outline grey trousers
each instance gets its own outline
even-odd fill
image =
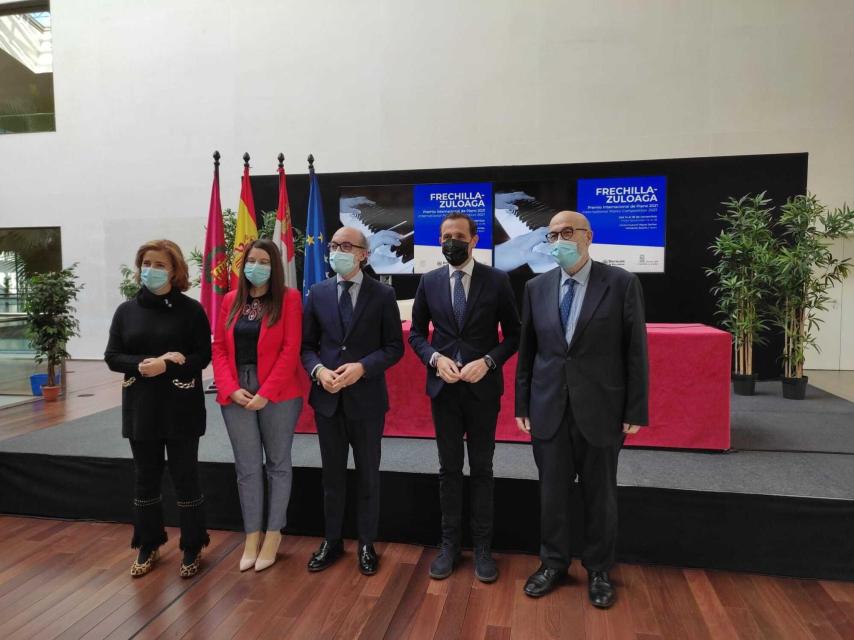
[[[251,411],[233,403],[221,407],[234,455],[238,487],[245,532],[250,533],[264,530],[273,531],[285,527],[287,511],[292,485],[292,467],[291,450],[296,424],[302,408],[302,397],[282,402],[269,402],[261,411]],[[244,365],[238,368],[238,381],[242,388],[254,394],[259,387],[255,365]],[[265,456],[268,491],[267,524],[264,528],[264,460]]]

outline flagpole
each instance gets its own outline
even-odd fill
[[[218,176],[221,156],[220,152],[216,149],[213,154],[214,166],[214,171],[216,176]],[[214,380],[211,381],[205,390],[204,394],[216,394],[218,391]],[[213,335],[211,335],[211,341],[213,341]]]

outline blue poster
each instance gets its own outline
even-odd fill
[[[414,186],[414,237],[415,273],[426,272],[446,263],[441,251],[440,226],[443,219],[452,212],[464,213],[474,220],[478,228],[478,242],[473,253],[476,260],[484,264],[492,265],[493,194],[491,182],[481,183],[431,184]]]
[[[635,272],[664,272],[666,216],[666,177],[662,176],[590,179],[578,179],[577,209],[589,219],[594,235],[590,253],[595,260],[622,267]]]

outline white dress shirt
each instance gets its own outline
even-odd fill
[[[360,269],[354,277],[349,280],[353,283],[351,287],[350,285],[349,292],[351,298],[353,309],[355,309],[358,296],[362,282],[364,278],[364,272]],[[337,275],[336,278],[337,296],[339,301],[344,288],[339,285],[345,280],[341,275]]]
[[[562,268],[560,284],[558,291],[558,309],[565,292],[564,283],[570,279],[575,280],[574,295],[566,328],[565,337],[567,344],[571,342],[576,326],[586,291],[591,269],[592,259],[588,257],[587,261],[581,269],[571,276]]]
[[[462,282],[466,299],[467,300],[471,284],[471,280],[475,261],[472,256],[464,265],[457,267],[448,264],[448,272],[450,292],[450,299],[453,307],[454,293],[457,279],[455,275],[458,271],[463,273]],[[429,363],[431,367],[435,368],[437,360],[441,354],[437,351],[432,355]]]
[[[463,272],[462,281],[466,298],[467,300],[470,287],[475,260],[471,257],[466,264],[456,267],[448,264],[449,271],[450,289],[451,299],[453,302],[454,296],[454,291],[456,280],[455,274],[458,270]]]
[[[349,280],[353,283],[350,287],[348,292],[351,298],[353,310],[355,310],[357,298],[364,278],[364,272],[360,269],[354,277]],[[344,289],[339,283],[345,280],[341,275],[336,275],[336,279],[337,297],[339,302]],[[318,364],[312,369],[310,377],[314,380],[317,380],[317,374],[320,369],[324,368],[323,364]]]

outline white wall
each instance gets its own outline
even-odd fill
[[[805,151],[810,152],[810,188],[831,205],[854,200],[854,83],[854,3],[845,0],[801,2],[773,0],[659,1],[473,0],[340,0],[336,2],[189,0],[66,0],[52,4],[57,132],[0,137],[0,225],[62,225],[64,262],[78,261],[87,288],[80,305],[83,337],[70,346],[75,357],[100,357],[117,295],[118,263],[131,261],[133,248],[149,237],[169,235],[187,249],[201,245],[210,187],[210,154],[215,147],[223,153],[223,204],[235,208],[242,152],[250,150],[256,172],[273,173],[276,153],[285,151],[289,173],[303,172],[308,151],[315,153],[319,172],[514,164],[555,163]],[[817,366],[854,368],[852,337],[842,350],[841,326],[854,326],[854,284],[850,283],[820,337],[825,352],[808,363]]]

